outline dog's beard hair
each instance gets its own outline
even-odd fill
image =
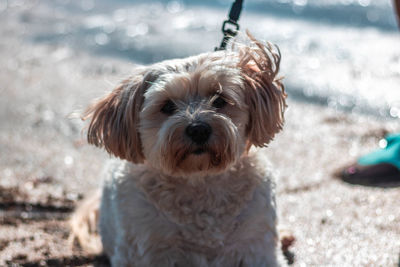
[[[240,145],[244,143],[238,129],[229,118],[221,114],[211,111],[207,111],[199,117],[208,117],[203,120],[210,124],[213,132],[209,140],[204,145],[195,145],[185,134],[185,130],[190,121],[187,116],[178,114],[165,121],[158,133],[158,137],[156,143],[150,153],[150,157],[152,160],[149,164],[155,165],[164,173],[175,176],[182,176],[195,173],[199,175],[204,174],[209,174],[222,172],[239,158],[245,148]],[[196,154],[199,149],[204,152]]]

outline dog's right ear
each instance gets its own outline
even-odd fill
[[[134,163],[141,163],[145,160],[142,150],[142,145],[139,132],[138,133],[139,114],[144,98],[145,91],[156,78],[154,74],[148,71],[139,71],[137,74],[124,81],[110,93],[96,102],[87,109],[83,117],[83,120],[90,119],[87,136],[88,142],[98,147],[104,147],[110,153],[122,159],[125,159]]]

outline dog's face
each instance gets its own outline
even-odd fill
[[[192,59],[186,69],[182,68],[182,62],[170,62],[177,63],[180,69],[176,72],[169,72],[159,75],[156,81],[151,84],[144,95],[144,102],[139,117],[139,131],[142,143],[144,157],[155,167],[171,175],[183,175],[193,173],[198,174],[220,172],[240,157],[246,146],[246,126],[249,120],[248,107],[244,101],[243,83],[238,68],[235,68],[232,62],[221,53],[216,58],[205,55]]]
[[[231,52],[220,51],[180,60],[167,61],[137,70],[137,74],[125,81],[110,94],[88,109],[88,116],[92,118],[88,133],[88,141],[98,146],[104,146],[108,152],[135,163],[145,163],[165,174],[175,176],[207,175],[222,172],[236,162],[252,145],[265,146],[282,127],[285,104],[285,95],[283,87],[279,80],[275,78],[279,68],[280,55],[272,51],[270,46],[265,46],[255,40],[256,47],[247,46]]]

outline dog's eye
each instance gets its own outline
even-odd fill
[[[177,108],[175,104],[170,100],[168,100],[161,109],[161,112],[167,115],[171,115],[175,112]]]
[[[219,97],[216,98],[212,104],[212,106],[219,109],[219,108],[223,108],[227,103],[223,98],[219,96]]]

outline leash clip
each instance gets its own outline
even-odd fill
[[[223,22],[222,31],[224,34],[225,35],[230,35],[232,37],[236,36],[239,29],[239,24],[236,22],[232,20],[226,20]],[[232,28],[227,28],[228,25],[232,25],[236,28],[230,29]]]
[[[239,25],[238,23],[234,21],[229,19],[224,21],[222,27],[222,31],[224,36],[222,41],[220,45],[220,47],[215,47],[215,51],[224,50],[226,49],[226,46],[230,38],[235,37],[237,34],[239,29]]]

